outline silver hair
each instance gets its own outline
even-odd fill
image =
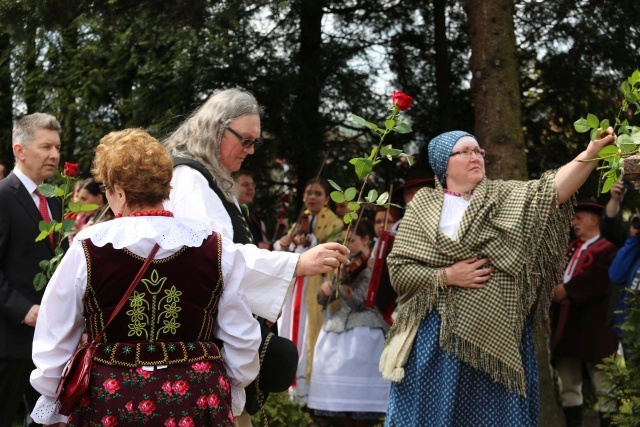
[[[33,140],[36,131],[42,129],[52,130],[61,132],[61,127],[58,121],[54,116],[44,113],[32,113],[34,114],[27,115],[16,121],[13,127],[12,138],[12,146],[21,145],[24,147],[28,147]]]
[[[227,89],[215,93],[200,107],[191,114],[163,143],[173,156],[190,157],[202,163],[213,176],[216,182],[228,200],[232,201],[235,194],[235,182],[220,161],[220,147],[223,134],[226,127],[232,120],[249,115],[262,113],[262,108],[253,95],[249,92],[237,89]]]

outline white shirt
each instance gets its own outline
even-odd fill
[[[272,322],[276,321],[284,303],[288,291],[294,283],[294,274],[299,255],[285,252],[271,252],[267,250],[259,249],[253,245],[244,245],[247,264],[247,271],[242,282],[242,288],[251,308],[252,313]],[[210,187],[203,175],[189,166],[182,165],[175,168],[171,184],[170,199],[164,202],[164,208],[174,213],[176,217],[195,219],[205,223],[228,239],[233,240],[234,233],[231,219],[219,197]]]
[[[161,246],[154,259],[163,259],[175,253],[184,246],[199,247],[212,231],[204,224],[190,220],[161,217],[125,217],[89,227],[77,234],[68,251],[47,286],[42,301],[35,330],[32,354],[36,368],[31,375],[31,384],[42,395],[38,401],[31,416],[37,422],[44,424],[65,421],[67,417],[58,414],[54,398],[58,383],[64,366],[76,348],[84,329],[83,300],[87,283],[87,265],[81,240],[89,238],[99,247],[111,242],[116,250],[125,247],[136,255],[146,258],[156,242]],[[225,343],[221,351],[225,368],[230,378],[232,397],[233,412],[236,416],[241,414],[245,403],[244,387],[251,383],[259,371],[258,349],[261,339],[260,326],[253,317],[240,286],[247,270],[247,252],[255,259],[254,252],[223,238],[222,243],[221,268],[224,284],[224,288],[218,304],[218,313],[213,335]]]
[[[440,217],[439,230],[444,234],[453,240],[457,240],[457,237],[461,221],[464,214],[470,203],[470,199],[466,200],[462,197],[444,193],[443,205]]]
[[[578,253],[574,253],[570,260],[564,273],[563,279],[563,283],[566,284],[571,280],[576,267],[582,254],[589,246],[600,238],[600,235],[597,236],[585,241],[582,245]],[[572,261],[575,259],[575,262]]]

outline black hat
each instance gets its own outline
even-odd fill
[[[246,401],[245,408],[250,415],[255,414],[265,402],[270,392],[281,392],[285,391],[290,387],[294,380],[298,364],[298,353],[296,345],[291,341],[275,334],[265,325],[263,319],[259,319],[261,325],[262,339],[259,350],[260,362],[260,368],[258,378],[245,388],[246,396]]]
[[[597,203],[596,198],[591,197],[580,200],[574,208],[574,212],[590,212],[600,216],[603,212],[605,208],[604,205]]]

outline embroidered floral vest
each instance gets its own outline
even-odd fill
[[[199,247],[184,247],[171,256],[153,261],[119,313],[109,325],[97,350],[94,359],[105,364],[131,367],[143,365],[161,365],[218,359],[220,355],[217,346],[211,342],[218,304],[224,286],[220,269],[221,244],[219,235],[215,232]],[[145,260],[125,249],[117,250],[110,244],[98,248],[89,239],[82,241],[87,263],[87,287],[84,299],[85,318],[89,342],[101,330]]]

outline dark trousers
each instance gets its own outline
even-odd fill
[[[41,425],[32,421],[29,415],[38,399],[40,395],[30,385],[29,378],[32,371],[35,367],[31,360],[8,359],[0,359],[0,427],[12,427],[20,402],[23,401],[26,407],[26,411],[24,423],[24,427],[36,427]]]

